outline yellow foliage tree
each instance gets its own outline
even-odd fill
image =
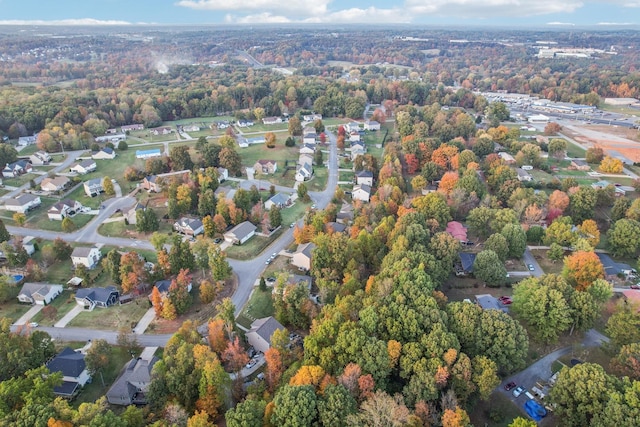
[[[387,350],[389,355],[390,361],[390,366],[395,367],[398,361],[401,354],[402,347],[401,343],[395,340],[390,340],[387,344]]]
[[[162,316],[164,319],[171,320],[175,320],[177,317],[177,313],[175,307],[169,298],[165,296],[165,297],[162,298]]]
[[[563,274],[567,278],[568,282],[575,286],[578,290],[583,291],[587,289],[595,280],[604,278],[604,268],[600,260],[595,252],[575,251],[572,255],[565,257]]]
[[[596,221],[590,219],[586,219],[578,228],[578,232],[582,238],[586,239],[593,248],[594,248],[599,244],[600,240],[600,233]]]
[[[313,365],[307,365],[301,367],[294,376],[290,380],[289,384],[294,386],[307,385],[312,385],[318,387],[325,375],[325,371],[321,366]]]
[[[614,158],[610,156],[606,156],[601,162],[599,168],[600,172],[607,173],[618,174],[623,172],[623,164],[621,160]]]

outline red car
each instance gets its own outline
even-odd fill
[[[630,287],[631,289],[640,290],[640,284],[634,284],[636,285],[631,285]]]
[[[516,387],[516,383],[514,382],[510,382],[504,386],[505,390],[508,391],[509,391]]]
[[[502,296],[498,298],[498,301],[504,305],[508,305],[512,304],[512,300],[511,297],[507,296]]]

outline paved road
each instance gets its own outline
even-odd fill
[[[48,333],[54,339],[65,341],[85,341],[99,339],[103,339],[112,344],[117,344],[118,331],[105,331],[81,328],[66,328],[44,327],[40,326],[37,329]],[[139,344],[145,347],[164,347],[166,343],[173,334],[150,335],[149,334],[133,336]]]
[[[544,272],[533,255],[528,247],[527,248],[523,256],[523,260],[526,265],[533,265],[534,269],[529,272],[531,276],[538,277],[543,276]]]

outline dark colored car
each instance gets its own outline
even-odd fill
[[[516,387],[516,383],[514,382],[509,382],[504,386],[505,390],[509,391]]]
[[[634,284],[636,285],[631,285],[630,287],[631,289],[640,290],[640,284]]]
[[[215,244],[217,244],[221,243],[223,239],[221,238],[215,238],[214,241]]]

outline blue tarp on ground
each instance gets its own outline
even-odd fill
[[[534,400],[530,399],[523,405],[528,415],[534,420],[538,422],[547,415],[546,409]]]

